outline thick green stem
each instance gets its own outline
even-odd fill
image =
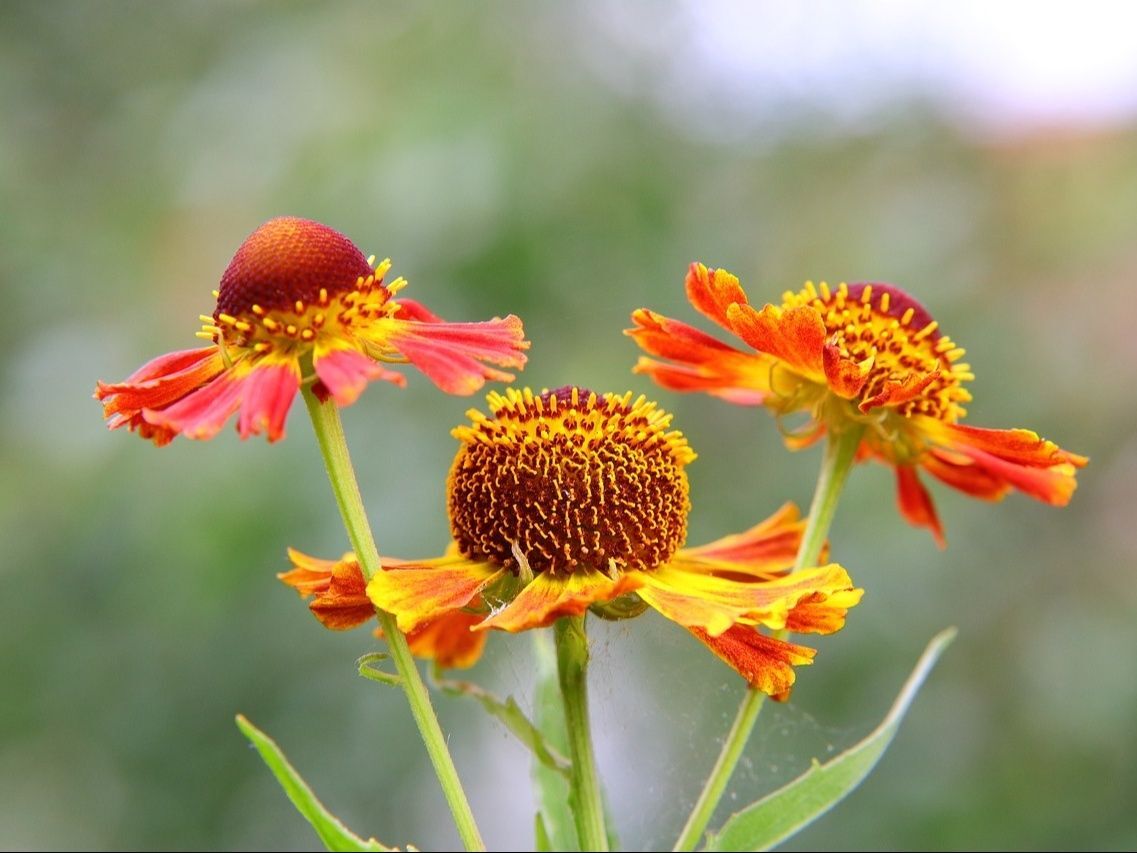
[[[392,615],[377,608],[379,620],[415,720],[453,816],[460,837],[467,850],[486,850],[423,681],[404,637]],[[329,477],[351,544],[366,578],[371,579],[381,568],[379,554],[366,514],[350,458],[338,409],[332,401],[321,403],[307,387],[304,396]]]
[[[554,628],[556,640],[558,671],[572,762],[570,802],[577,828],[581,851],[605,851],[609,850],[602,794],[593,753],[588,712],[587,685],[586,681],[589,653],[585,627],[585,617],[563,617],[556,622]]]
[[[840,431],[830,431],[805,531],[796,556],[793,572],[815,565],[823,549],[842,489],[853,462],[864,427],[854,422],[844,422]],[[766,696],[752,687],[747,692],[714,767],[694,808],[673,849],[677,851],[693,851],[712,818],[755,725]],[[782,631],[774,635],[780,637],[786,633]]]

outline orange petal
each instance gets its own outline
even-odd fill
[[[592,603],[609,601],[638,587],[637,573],[624,574],[615,580],[598,571],[578,571],[566,576],[554,576],[547,572],[540,573],[508,604],[476,626],[475,630],[493,628],[513,632],[546,626],[564,616],[580,616]]]
[[[285,437],[284,426],[287,414],[300,385],[300,368],[295,358],[280,360],[261,359],[251,370],[245,383],[237,427],[242,439],[255,434],[265,433],[270,443]]]
[[[863,590],[859,588],[839,591],[829,594],[815,592],[799,600],[787,616],[786,629],[791,632],[800,633],[832,634],[844,627],[848,610],[859,602],[863,595]]]
[[[788,570],[794,563],[805,525],[795,504],[787,502],[773,515],[744,532],[726,536],[702,546],[680,550],[674,558],[689,570],[716,573],[738,573],[748,576],[770,576]]]
[[[688,628],[698,627],[715,637],[737,624],[755,625],[760,624],[775,630],[785,628],[795,606],[807,599],[815,604],[840,595],[837,606],[847,608],[858,601],[862,591],[856,590],[844,567],[833,564],[771,579],[751,578],[740,580],[690,570],[677,560],[666,566],[649,572],[635,572],[643,587],[637,591],[641,599],[666,617]]]
[[[778,359],[795,371],[815,381],[825,381],[824,358],[826,331],[822,318],[816,309],[804,305],[784,310],[768,304],[760,312],[749,305],[735,304],[728,309],[728,317],[736,334],[757,350]]]
[[[905,377],[902,381],[886,380],[877,392],[859,404],[859,409],[866,413],[875,407],[897,406],[919,397],[927,387],[940,377],[941,372],[937,370],[927,374],[912,374]]]
[[[645,309],[639,309],[631,316],[637,327],[624,331],[651,355],[674,360],[677,364],[663,363],[644,358],[639,360],[634,372],[648,374],[663,387],[679,391],[704,391],[738,404],[753,405],[762,404],[769,392],[769,377],[773,360],[759,354],[745,353],[724,344],[688,325]]]
[[[310,610],[325,627],[334,630],[347,630],[371,620],[375,615],[374,606],[366,595],[364,578],[359,565],[352,554],[345,555],[343,559],[335,562],[319,560],[290,549],[289,554],[296,567],[292,571],[278,574],[280,580],[298,591],[302,597],[315,596],[309,605]]]
[[[224,370],[225,366],[216,346],[179,351],[159,356],[141,367],[121,383],[97,383],[95,397],[104,405],[104,417],[110,430],[125,426],[160,445],[168,442],[176,435],[173,430],[158,427],[146,421],[142,414],[144,409],[165,407],[207,383]]]
[[[447,613],[407,634],[407,639],[412,653],[417,657],[433,660],[442,668],[470,668],[481,658],[487,637],[487,633],[470,630],[484,617],[479,614],[458,610]]]
[[[702,314],[729,331],[734,331],[726,313],[733,303],[748,304],[748,300],[736,276],[723,269],[710,270],[701,263],[695,262],[690,265],[685,282],[686,293],[691,304]]]
[[[895,469],[897,477],[897,495],[899,510],[906,520],[913,526],[929,528],[937,545],[942,549],[946,547],[946,540],[932,498],[919,478],[915,467],[911,465],[897,465]]]
[[[689,364],[711,364],[732,358],[753,360],[754,356],[736,349],[687,324],[646,309],[641,308],[634,311],[632,315],[635,328],[625,330],[625,334],[631,337],[647,352],[653,355]]]
[[[852,399],[861,393],[875,360],[872,356],[860,362],[842,355],[837,345],[825,344],[823,352],[823,365],[829,388],[836,394],[845,399]]]
[[[504,571],[488,564],[451,556],[422,562],[387,562],[367,585],[367,593],[374,605],[395,615],[399,629],[408,634],[448,612],[460,610],[470,604],[486,586],[500,577]]]
[[[374,360],[354,349],[345,347],[328,347],[318,346],[314,354],[314,369],[327,394],[341,407],[349,406],[356,401],[368,383],[373,380],[384,380],[401,387],[405,386],[406,380],[402,374],[388,369]]]
[[[505,318],[473,323],[426,322],[414,320],[394,320],[384,333],[384,343],[394,347],[445,392],[462,395],[472,394],[484,385],[486,380],[513,381],[513,374],[492,368],[485,363],[520,368],[526,363],[525,351],[528,347],[520,319],[512,315]]]
[[[816,653],[815,649],[790,643],[764,635],[752,628],[737,626],[716,637],[698,628],[690,629],[693,634],[711,649],[715,654],[743,677],[751,688],[759,690],[778,701],[784,701],[788,699],[796,678],[794,667],[811,664]]]
[[[646,374],[662,387],[677,392],[704,392],[737,405],[762,405],[768,398],[768,392],[754,388],[741,387],[746,380],[740,380],[734,375],[724,375],[712,369],[682,365],[672,365],[641,357],[633,369],[635,373]]]

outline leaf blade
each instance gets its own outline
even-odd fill
[[[790,837],[829,810],[855,789],[872,770],[891,742],[929,672],[956,636],[956,628],[949,628],[933,637],[880,724],[860,742],[825,764],[817,762],[798,778],[731,816],[717,833],[709,833],[704,850],[712,851],[767,850]]]
[[[352,832],[320,802],[310,787],[286,757],[276,742],[239,713],[236,717],[237,727],[256,749],[297,810],[311,825],[328,851],[397,851],[398,848],[388,847],[373,839],[363,840]]]

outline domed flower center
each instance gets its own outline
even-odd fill
[[[463,555],[506,567],[517,573],[525,566],[532,571],[563,575],[594,568],[612,574],[625,569],[652,569],[667,563],[685,540],[689,504],[687,476],[682,468],[696,456],[680,432],[667,430],[672,417],[641,397],[633,402],[630,394],[599,396],[585,389],[570,386],[538,395],[514,390],[489,395],[491,417],[472,410],[470,423],[452,431],[462,444],[451,468],[448,484],[448,507],[453,535]]]
[[[819,311],[825,323],[828,341],[836,345],[840,354],[857,362],[872,358],[872,367],[860,395],[861,400],[872,399],[888,385],[932,377],[917,397],[899,405],[896,410],[901,416],[926,415],[953,423],[966,413],[962,405],[972,398],[962,384],[974,378],[969,365],[957,361],[966,353],[938,330],[938,325],[922,305],[902,290],[891,285],[864,283],[849,285],[842,283],[833,291],[823,282],[818,288],[809,282],[801,292],[784,294],[783,308],[809,305]]]
[[[216,292],[217,306],[212,316],[202,316],[203,330],[198,336],[239,348],[250,347],[261,353],[314,342],[326,328],[333,333],[351,332],[352,327],[392,313],[397,306],[388,300],[405,283],[401,278],[384,287],[381,280],[391,264],[386,260],[373,268],[374,258],[366,258],[346,236],[320,223],[296,217],[278,217],[263,224],[243,242],[223,274]]]

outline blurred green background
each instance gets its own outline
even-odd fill
[[[872,465],[855,471],[832,533],[834,553],[868,592],[843,633],[826,639],[787,706],[771,708],[723,807],[735,808],[865,733],[880,717],[929,636],[950,623],[961,631],[883,762],[860,790],[790,845],[793,849],[1130,848],[1137,844],[1137,404],[1137,126],[1130,111],[1038,115],[982,77],[960,83],[934,51],[897,70],[886,61],[890,43],[921,52],[900,21],[883,42],[845,19],[763,5],[23,2],[0,5],[0,330],[7,349],[0,370],[0,691],[0,848],[314,849],[316,841],[231,722],[239,710],[275,736],[326,802],[358,832],[431,850],[457,842],[400,693],[358,679],[352,661],[376,645],[365,631],[333,636],[273,576],[285,567],[285,546],[333,556],[347,547],[302,407],[294,409],[286,442],[178,441],[162,450],[104,428],[91,395],[96,379],[118,380],[154,354],[188,346],[230,254],[261,221],[286,212],[328,222],[411,279],[410,294],[452,320],[517,312],[534,344],[523,383],[651,393],[671,409],[701,457],[692,467],[692,544],[744,528],[789,499],[809,504],[819,452],[785,453],[769,417],[706,398],[663,393],[628,372],[638,352],[620,332],[639,305],[698,323],[681,292],[691,259],[733,269],[759,303],[809,279],[890,280],[917,295],[963,347],[976,371],[971,424],[1030,427],[1093,459],[1071,507],[1058,511],[1017,495],[993,507],[933,485],[951,547],[944,553],[897,516],[889,472]],[[651,616],[596,628],[592,691],[600,761],[627,849],[669,846],[699,790],[743,688],[679,628]],[[416,374],[405,391],[375,385],[344,416],[382,551],[407,557],[439,554],[447,542],[443,481],[456,444],[447,432],[479,398],[446,398]],[[529,849],[533,809],[525,752],[471,704],[444,696],[437,704],[491,848]],[[472,677],[530,705],[532,658],[528,637],[496,637]],[[1007,68],[1033,57],[1029,24]]]

